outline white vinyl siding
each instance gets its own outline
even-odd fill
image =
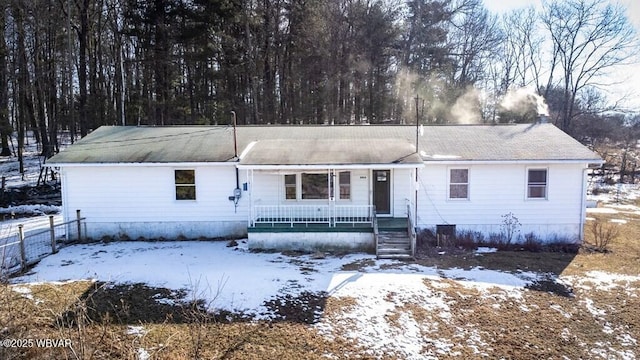
[[[195,166],[190,169],[194,171],[198,201],[176,201],[176,189],[175,168],[168,166],[146,166],[142,165],[116,166],[93,166],[65,167],[61,169],[63,205],[63,215],[66,220],[75,219],[77,209],[85,219],[85,230],[88,237],[94,239],[100,239],[105,236],[118,239],[190,239],[246,236],[249,199],[248,192],[243,191],[237,205],[228,199],[236,185],[234,165],[214,165],[208,166]],[[242,171],[239,179],[241,184],[247,181]]]
[[[458,229],[473,229],[489,233],[500,232],[501,216],[511,212],[517,217],[522,225],[521,234],[531,232],[551,234],[579,234],[582,213],[581,209],[583,196],[582,190],[583,172],[583,164],[545,164],[534,169],[547,169],[546,201],[531,201],[528,197],[527,175],[529,167],[523,164],[512,163],[508,164],[471,164],[466,166],[473,180],[469,182],[468,190],[472,197],[464,202],[449,200],[449,186],[448,180],[450,165],[428,163],[419,171],[420,187],[418,191],[418,225],[423,228],[430,228],[440,224],[456,224]]]
[[[229,201],[228,197],[232,195],[235,187],[235,170],[233,166],[198,167],[193,169],[196,175],[198,201],[175,201],[175,169],[167,167],[150,167],[140,166],[114,167],[102,166],[98,167],[64,167],[66,193],[65,208],[72,219],[75,215],[75,209],[80,209],[89,222],[186,221],[247,221],[248,199],[244,192],[236,208],[233,201]],[[240,183],[245,182],[244,175],[241,171]]]

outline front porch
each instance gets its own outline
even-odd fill
[[[382,244],[393,253],[388,255],[412,256],[414,247],[408,226],[413,220],[410,210],[414,206],[412,200],[415,195],[415,178],[416,168],[392,164],[381,168],[370,166],[311,167],[297,168],[293,167],[273,169],[247,169],[249,195],[248,224],[249,248],[261,249],[313,251],[317,250],[366,251],[380,254]]]
[[[351,251],[355,250],[373,252],[379,257],[396,258],[412,258],[415,247],[415,233],[412,228],[409,205],[405,217],[376,217],[375,206],[367,205],[330,205],[266,205],[254,206],[248,231],[249,247],[257,249],[302,250],[310,251],[317,250],[340,250]]]

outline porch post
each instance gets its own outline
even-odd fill
[[[335,227],[336,223],[335,215],[335,190],[336,184],[335,173],[334,169],[328,169],[328,181],[327,185],[328,189],[328,197],[329,227]]]
[[[247,169],[246,174],[248,184],[248,188],[247,189],[249,197],[248,226],[251,227],[254,225],[253,210],[254,212],[253,205],[253,187],[253,169]]]

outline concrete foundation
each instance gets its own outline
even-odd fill
[[[248,245],[250,249],[296,250],[305,251],[328,250],[373,251],[375,246],[373,233],[367,232],[295,232],[250,232],[248,235]]]

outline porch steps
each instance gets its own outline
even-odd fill
[[[408,234],[406,230],[400,231],[398,230],[386,231],[380,231],[378,235],[378,242],[377,257],[381,259],[412,259],[413,257],[411,253],[411,242]]]

